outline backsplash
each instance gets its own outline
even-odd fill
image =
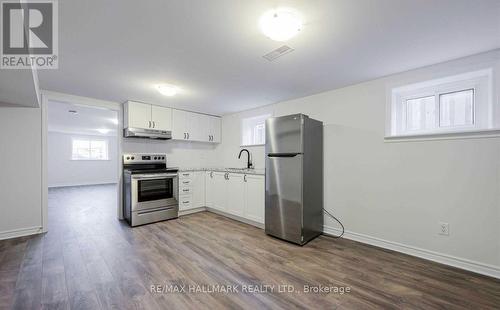
[[[220,162],[218,162],[215,150],[218,146],[214,144],[186,142],[182,141],[145,139],[131,138],[122,138],[122,153],[163,153],[167,154],[167,165],[170,167],[207,167],[220,166]]]

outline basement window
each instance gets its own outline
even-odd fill
[[[409,85],[392,89],[389,109],[390,113],[390,119],[387,137],[438,135],[442,134],[449,135],[490,130],[494,129],[494,118],[492,106],[492,69],[487,69]]]
[[[263,145],[265,144],[265,120],[272,116],[269,114],[265,114],[267,115],[263,115],[247,118],[242,119],[242,137],[241,144],[242,146]]]
[[[108,146],[107,141],[103,140],[72,139],[72,160],[108,160]]]

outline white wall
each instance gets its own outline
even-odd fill
[[[114,183],[118,183],[118,163],[119,157],[117,151],[117,136],[98,136],[80,135],[56,132],[48,132],[48,187],[84,185]],[[72,138],[106,140],[108,144],[109,160],[90,160],[71,160],[72,152]]]
[[[223,144],[217,149],[226,166],[244,165],[243,161],[237,159],[241,133],[240,121],[242,117],[252,116],[271,112],[276,116],[298,113],[303,113],[324,122],[324,176],[325,208],[329,209],[342,220],[348,232],[347,237],[403,251],[480,272],[500,277],[500,138],[486,138],[390,143],[384,141],[387,90],[391,87],[493,66],[499,71],[500,52],[496,51],[434,66],[399,74],[344,88],[294,100],[279,103],[255,110],[224,116],[223,121]],[[251,147],[257,168],[264,167],[264,147]],[[450,223],[450,236],[438,235],[439,221]],[[325,215],[326,230],[332,233],[335,224]],[[499,81],[497,77],[495,84],[497,88],[494,103],[498,106]]]
[[[21,235],[36,233],[41,231],[42,222],[41,197],[41,108],[0,108],[0,214],[0,239]]]

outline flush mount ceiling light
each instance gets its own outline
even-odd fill
[[[106,134],[110,132],[110,129],[104,128],[99,128],[101,129],[96,129],[99,133],[104,134]]]
[[[160,85],[156,85],[156,89],[163,95],[168,96],[173,96],[177,94],[179,90],[179,89],[177,86],[168,84],[158,84]]]
[[[261,30],[266,36],[275,41],[280,41],[280,42],[288,40],[297,34],[302,28],[302,22],[297,12],[291,9],[285,8],[281,8],[279,9],[271,10],[263,14],[259,21],[259,25]]]

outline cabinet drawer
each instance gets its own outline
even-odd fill
[[[192,199],[192,195],[183,195],[179,197],[179,209],[182,210],[190,209],[194,205]]]
[[[192,188],[188,186],[187,187],[185,186],[181,186],[179,189],[179,194],[180,196],[183,195],[191,194],[192,192]]]
[[[185,179],[189,179],[193,177],[194,173],[193,171],[188,171],[190,172],[180,172],[178,173],[179,177],[180,180]]]

